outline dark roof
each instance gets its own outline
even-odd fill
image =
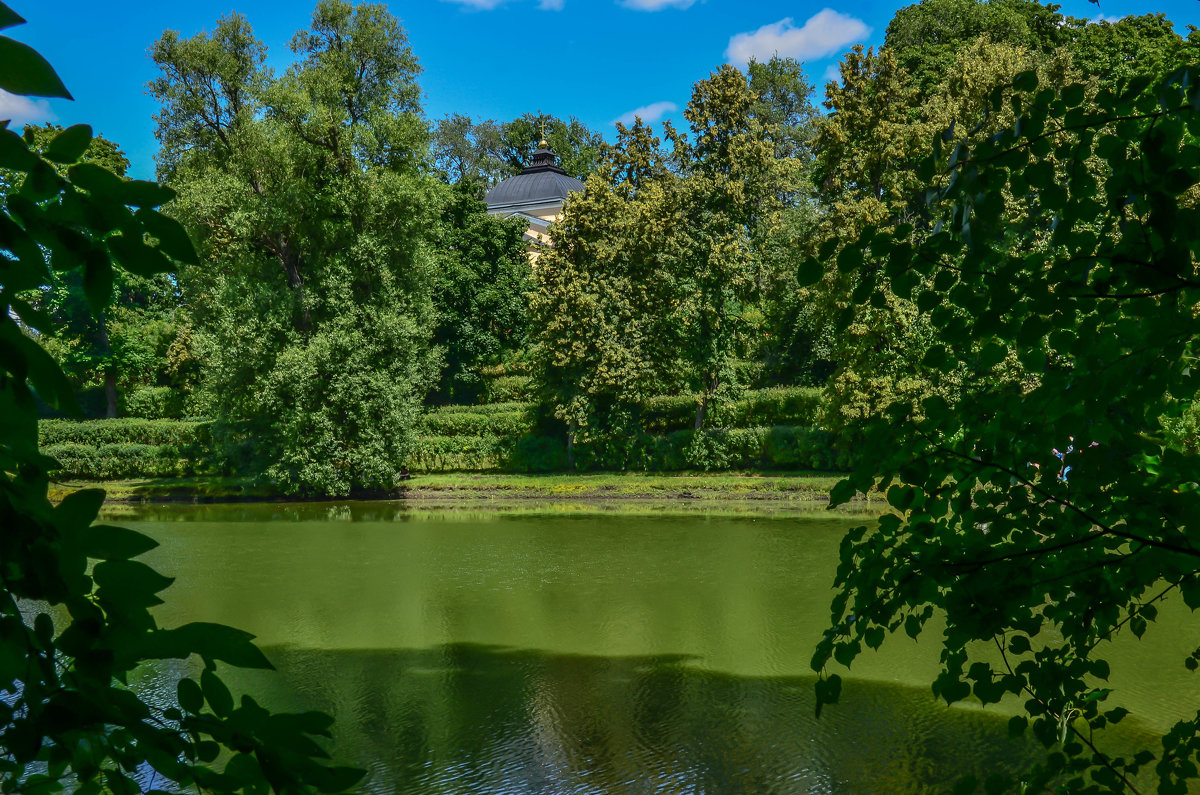
[[[555,155],[548,148],[541,148],[533,153],[531,164],[520,173],[503,181],[485,195],[485,202],[489,208],[531,206],[565,200],[569,193],[584,190],[584,182],[573,178],[555,164]]]

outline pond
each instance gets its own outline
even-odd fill
[[[162,544],[146,560],[177,579],[157,617],[164,627],[197,620],[229,623],[253,632],[279,673],[239,673],[229,679],[282,709],[322,709],[337,717],[333,751],[338,760],[368,769],[367,791],[419,793],[892,793],[945,791],[965,773],[1019,772],[1040,756],[1039,748],[1007,738],[1007,706],[949,708],[933,700],[928,685],[937,669],[937,633],[919,644],[898,635],[848,673],[841,702],[815,719],[810,666],[813,645],[825,628],[838,545],[851,520],[709,515],[421,513],[384,503],[172,507],[141,510],[123,523],[149,533]],[[1137,676],[1115,685],[1136,714],[1155,716],[1149,724],[1127,719],[1113,743],[1133,745],[1179,718],[1181,695],[1196,690],[1180,663],[1162,671],[1152,661],[1179,660],[1200,643],[1193,629],[1158,633],[1117,650]],[[140,686],[174,694],[150,672]]]

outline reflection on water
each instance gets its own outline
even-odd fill
[[[1004,720],[982,712],[950,709],[931,701],[928,691],[883,684],[849,685],[842,704],[815,720],[811,677],[746,677],[696,670],[681,656],[605,657],[554,654],[460,644],[435,649],[344,652],[269,650],[284,675],[274,678],[271,701],[294,708],[316,706],[336,714],[339,747],[353,762],[370,770],[367,790],[427,793],[472,792],[569,793],[894,793],[936,791],[955,775],[1019,771],[1035,752],[1007,741]],[[261,691],[267,681],[245,682]]]
[[[806,792],[885,793],[943,791],[963,773],[1019,772],[1040,755],[1035,748],[1008,740],[1004,710],[949,709],[932,700],[928,686],[936,668],[938,645],[893,638],[881,653],[857,662],[839,704],[815,720],[809,662],[814,642],[826,626],[832,576],[845,521],[689,516],[413,516],[388,507],[255,506],[180,508],[147,514],[134,524],[162,542],[149,561],[178,579],[158,617],[165,626],[198,619],[235,624],[256,633],[280,674],[238,673],[235,681],[281,709],[323,709],[336,715],[335,755],[369,769],[371,791],[430,793]],[[1127,719],[1122,742],[1142,742],[1136,722]],[[151,670],[141,686],[160,690]]]

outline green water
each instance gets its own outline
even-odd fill
[[[351,505],[182,506],[148,510],[126,523],[150,533],[162,546],[147,556],[159,569],[178,578],[158,616],[166,627],[193,620],[220,621],[252,631],[280,671],[273,675],[241,675],[237,682],[281,709],[318,708],[336,715],[334,754],[367,769],[369,791],[417,793],[890,793],[947,791],[959,774],[1023,770],[1040,751],[1006,737],[1007,708],[948,708],[932,700],[927,686],[936,670],[937,638],[919,644],[898,636],[848,674],[842,702],[815,720],[809,664],[814,643],[825,627],[838,542],[851,521],[707,516],[415,514],[385,503]],[[1181,613],[1174,629],[1116,649],[1114,670],[1132,670],[1125,682],[1113,677],[1120,697],[1148,721],[1124,721],[1116,746],[1134,745],[1196,707],[1195,682],[1179,664],[1162,671],[1150,661],[1182,658],[1200,643],[1193,623]],[[142,687],[159,687],[151,671]]]

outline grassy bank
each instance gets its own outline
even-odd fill
[[[392,494],[382,496],[422,506],[483,507],[513,503],[528,504],[578,503],[601,506],[625,503],[653,503],[684,508],[731,505],[772,510],[784,508],[817,511],[827,504],[829,491],[839,479],[838,475],[767,473],[674,474],[610,473],[574,475],[547,475],[439,473],[415,476]],[[50,496],[56,500],[79,488],[100,487],[106,489],[109,503],[272,501],[290,499],[279,492],[236,478],[187,478],[55,483]],[[850,508],[854,513],[877,511],[885,507],[881,497],[862,498]]]

